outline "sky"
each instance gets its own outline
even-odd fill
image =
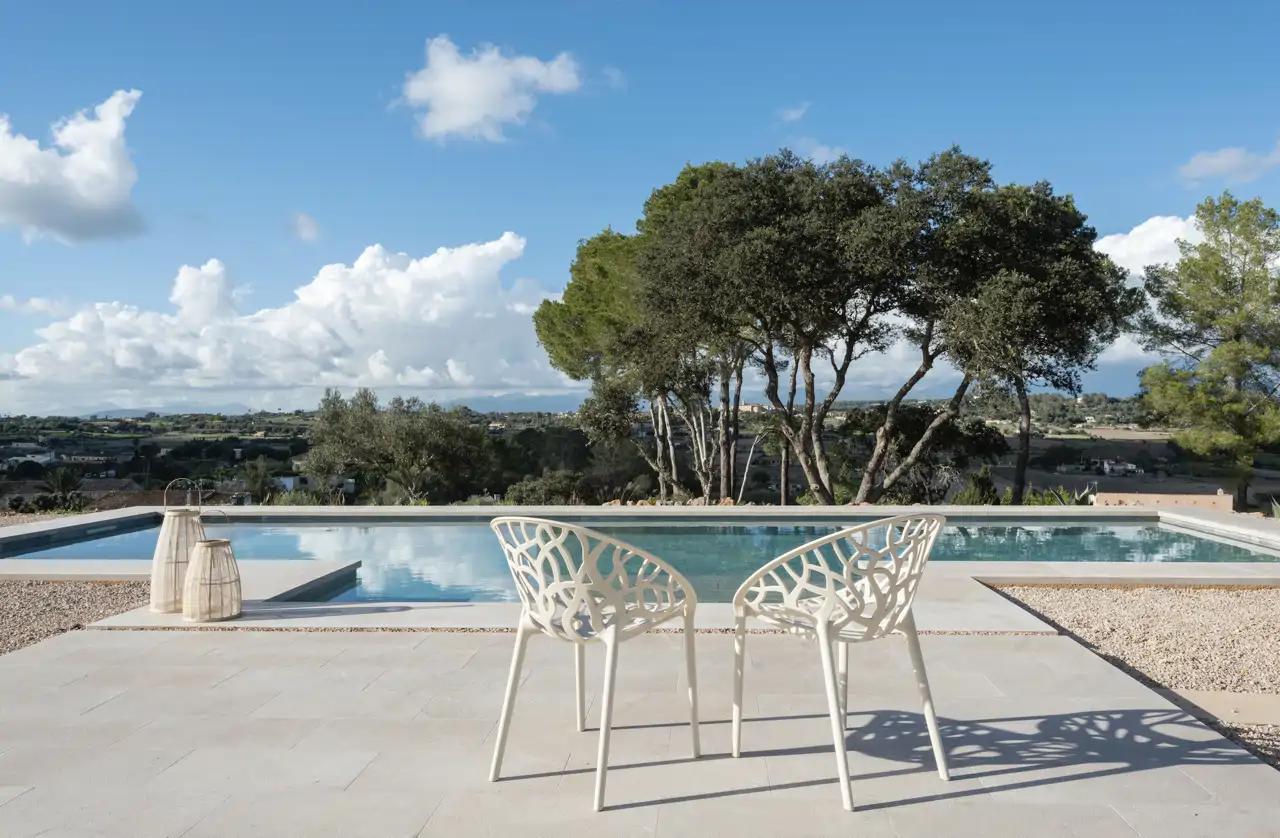
[[[1021,2],[874,4],[816,2],[723,4],[600,0],[380,2],[374,7],[294,2],[69,2],[0,5],[0,413],[86,412],[114,407],[188,409],[232,404],[261,409],[312,408],[328,385],[451,400],[524,394],[571,395],[582,388],[550,368],[532,330],[531,312],[563,289],[577,243],[608,226],[630,232],[650,191],[672,180],[686,162],[741,161],[788,147],[821,161],[846,153],[874,164],[919,160],[954,144],[992,161],[999,182],[1049,181],[1090,216],[1104,250],[1129,270],[1176,258],[1175,239],[1196,236],[1190,219],[1199,200],[1225,190],[1280,205],[1280,98],[1273,69],[1280,5],[1273,2],[1036,4]],[[852,399],[881,397],[906,377],[911,354],[901,348],[857,362],[843,395]],[[1106,353],[1085,388],[1130,395],[1148,358],[1127,338]],[[922,394],[947,390],[943,369]]]

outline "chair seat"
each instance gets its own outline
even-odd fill
[[[747,609],[746,614],[774,627],[807,637],[816,637],[819,619],[815,613],[825,603],[819,598],[799,600],[796,607],[773,603],[755,606]],[[868,628],[860,623],[848,623],[837,632],[831,634],[832,639],[844,642],[858,642],[868,639]]]
[[[674,607],[660,608],[636,602],[626,603],[622,619],[618,623],[619,634],[625,637],[641,633],[686,613],[686,607],[683,603]],[[584,643],[600,639],[601,634],[595,631],[585,611],[571,613],[564,612],[548,620],[546,627],[563,636],[580,638]],[[606,623],[612,623],[617,609],[605,608],[601,612],[606,618]],[[540,620],[532,618],[537,628],[543,628]]]

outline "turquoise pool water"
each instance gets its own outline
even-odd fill
[[[229,533],[239,560],[303,559],[360,559],[363,563],[354,586],[332,593],[333,601],[512,601],[516,594],[502,553],[486,522],[432,523],[237,525]],[[934,561],[1030,561],[1219,562],[1280,560],[1274,556],[1145,524],[1100,526],[947,526],[934,550]],[[649,550],[670,562],[691,581],[703,602],[727,601],[744,578],[762,563],[805,542],[838,529],[827,524],[728,524],[594,523],[595,528]],[[158,531],[147,529],[64,545],[22,555],[27,558],[150,559]],[[209,537],[227,537],[225,526],[207,525]]]

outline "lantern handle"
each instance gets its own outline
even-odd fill
[[[210,509],[211,514],[217,514],[223,516],[228,529],[227,536],[227,540],[230,541],[233,527],[232,520],[228,514],[221,509],[215,508]]]
[[[169,507],[168,500],[168,492],[176,485],[180,483],[185,483],[195,487],[197,504],[197,511],[202,510],[202,489],[198,483],[190,478],[180,477],[170,482],[165,488],[163,492],[163,503],[164,511],[167,512]],[[188,488],[188,492],[192,491]]]

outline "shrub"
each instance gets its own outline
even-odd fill
[[[854,495],[853,487],[840,483],[836,483],[833,488],[833,492],[836,505],[842,505],[850,503],[853,499]],[[796,498],[796,503],[803,505],[818,505],[819,501],[811,490],[809,490]]]
[[[528,477],[508,487],[505,497],[505,502],[514,505],[572,505],[580,502],[577,489],[580,475],[572,472],[560,471],[558,472],[546,472],[542,477]]]
[[[983,466],[979,471],[970,475],[968,486],[956,493],[951,502],[957,505],[999,505],[1000,499],[988,466]]]
[[[271,495],[269,501],[270,505],[293,506],[317,506],[326,504],[326,498],[321,493],[305,490],[288,490]]]
[[[14,496],[9,498],[8,505],[11,512],[16,513],[21,513],[28,512],[32,509],[23,496]]]

